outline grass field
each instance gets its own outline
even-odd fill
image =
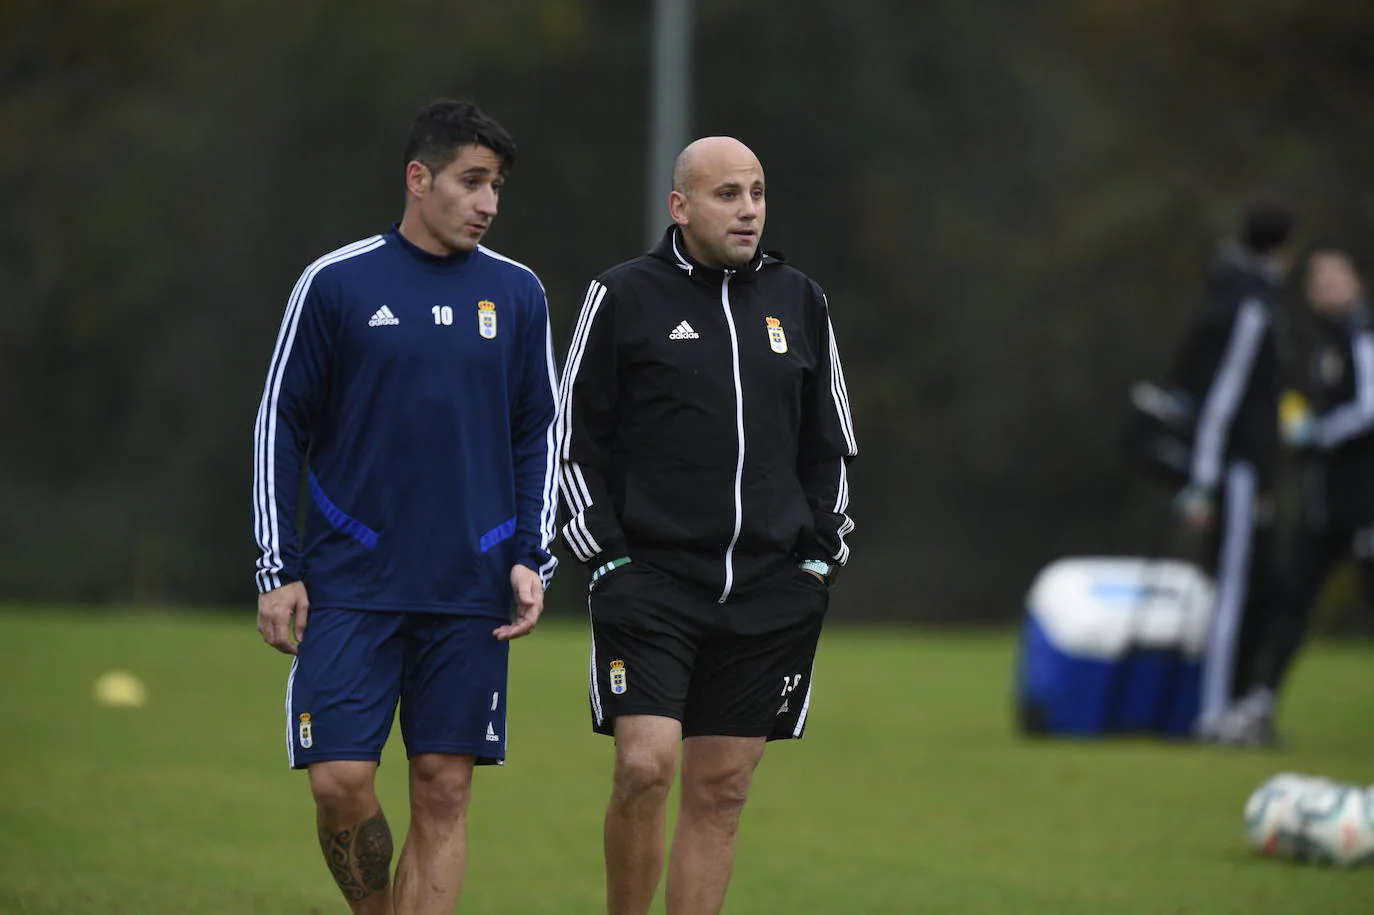
[[[747,808],[728,913],[939,913],[943,915],[1167,915],[1266,915],[1374,911],[1374,871],[1340,871],[1255,859],[1240,838],[1240,808],[1251,789],[1274,771],[1291,769],[1374,783],[1374,645],[1318,645],[1300,660],[1283,715],[1293,749],[1280,753],[1244,753],[1140,741],[1073,743],[1018,741],[1008,723],[1012,635],[835,628],[823,642],[808,738],[770,747]],[[125,913],[129,915],[345,912],[318,855],[305,777],[285,769],[281,707],[287,661],[259,643],[251,616],[89,615],[44,611],[0,616],[0,913]],[[601,905],[600,818],[607,789],[611,744],[587,730],[584,633],[580,627],[548,624],[515,647],[507,766],[479,771],[472,812],[470,877],[461,912],[509,915],[597,913]],[[137,711],[99,708],[89,698],[93,678],[111,668],[129,668],[147,681],[152,700]],[[404,757],[397,744],[381,769],[383,799],[398,835],[405,829]]]

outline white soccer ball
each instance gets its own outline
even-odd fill
[[[1308,860],[1340,866],[1355,866],[1374,863],[1374,790],[1351,785],[1330,783],[1309,788],[1296,798],[1293,813],[1299,822],[1300,834],[1296,856]]]
[[[1253,792],[1247,801],[1244,811],[1245,834],[1250,844],[1262,856],[1294,857],[1302,847],[1301,821],[1297,812],[1297,801],[1307,791],[1325,780],[1293,773],[1281,773],[1272,777]]]

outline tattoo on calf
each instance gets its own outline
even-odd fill
[[[389,886],[390,864],[393,853],[393,840],[384,813],[380,812],[354,827],[332,833],[322,826],[318,831],[320,844],[330,871],[343,894],[349,901],[360,901]]]

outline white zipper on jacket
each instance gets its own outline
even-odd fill
[[[745,434],[743,418],[743,399],[738,338],[730,307],[729,284],[732,273],[727,271],[722,281],[721,301],[730,335],[732,347],[733,377],[736,396],[736,417],[738,444],[738,457],[734,485],[735,524],[733,534],[725,555],[725,578],[724,589],[717,603],[724,603],[730,595],[733,584],[733,552],[742,528],[742,475],[745,453]]]

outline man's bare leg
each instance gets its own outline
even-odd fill
[[[635,715],[617,717],[615,724],[616,757],[611,796],[604,821],[604,841],[607,887],[607,910],[610,915],[647,915],[662,874],[666,800],[673,780],[682,743],[680,721],[660,716]]]
[[[687,738],[683,743],[681,802],[668,870],[667,895],[667,915],[718,915],[722,910],[733,866],[735,837],[753,774],[764,752],[765,738],[704,736]]]
[[[475,756],[431,753],[417,755],[411,759],[409,776],[411,822],[397,869],[393,906],[397,915],[450,915],[461,893],[466,870],[466,824]]]
[[[331,761],[311,764],[308,769],[312,793],[316,802],[318,837],[328,867],[352,911],[357,915],[393,915],[389,889],[393,842],[390,830],[375,793],[376,763],[367,761]]]

